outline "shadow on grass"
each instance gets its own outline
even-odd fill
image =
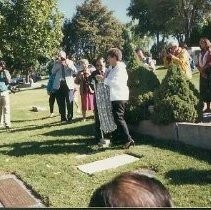
[[[211,184],[211,170],[198,170],[191,168],[190,169],[178,170],[172,170],[167,173],[166,173],[165,177],[169,179],[169,178],[171,179],[170,183],[177,185],[190,184],[195,184],[202,185]]]
[[[46,88],[45,85],[41,84],[43,85],[36,87],[28,87],[24,88],[20,87],[19,89],[21,90],[16,93],[20,92],[24,92],[27,91],[36,90],[45,89]]]
[[[141,134],[134,133],[134,137],[136,141],[136,145],[148,145],[150,146],[159,148],[164,150],[168,150],[179,153],[180,154],[192,157],[201,161],[205,161],[206,162],[211,163],[211,154],[209,150],[202,149],[192,146],[184,144],[180,142],[169,140],[163,140],[155,139],[155,138],[144,135],[139,135]]]
[[[40,125],[28,125],[24,127],[18,128],[12,128],[10,132],[13,133],[20,132],[29,131],[38,130],[49,127],[54,126],[58,126],[62,124],[59,122],[51,122],[53,123],[48,123]]]
[[[55,130],[53,131],[47,132],[41,135],[48,136],[58,137],[61,136],[77,136],[75,135],[84,136],[93,136],[95,131],[94,130],[94,126],[93,124],[90,124],[86,125],[81,125],[77,127],[72,127],[59,130]]]
[[[48,117],[43,117],[41,118],[32,119],[24,120],[13,120],[10,122],[15,123],[28,122],[34,121],[32,122],[37,121],[48,119],[51,119]],[[57,117],[56,115],[52,118]],[[31,111],[30,109],[29,111]]]
[[[61,126],[61,127],[65,125],[70,125],[74,123],[80,122],[81,120],[82,119],[78,118],[73,120],[69,123],[61,124],[61,122],[60,121],[49,123],[47,123],[39,125],[29,125],[19,128],[12,128],[10,132],[12,133],[28,131],[39,130],[45,128],[47,128],[53,126]],[[43,135],[50,136],[57,136],[65,135],[66,131],[65,130],[73,129],[74,130],[75,128],[66,128],[68,129],[60,130],[56,130],[45,134]],[[79,132],[79,128],[76,128],[77,132],[78,133],[83,133],[83,128],[83,127],[86,127],[86,125],[84,126],[81,126],[82,128]],[[74,135],[73,133],[69,133],[68,131],[68,135]],[[45,119],[47,118],[42,118]],[[85,130],[87,130],[86,128]],[[77,134],[79,135],[81,134]],[[58,135],[57,134],[58,132]]]
[[[91,138],[89,139],[84,139],[64,140],[58,140],[60,139],[55,140],[51,140],[39,142],[35,141],[26,142],[10,144],[0,146],[0,153],[1,153],[5,155],[15,156],[17,157],[29,155],[33,155],[60,154],[72,153],[83,154],[92,154],[98,152],[97,150],[93,150],[92,147],[96,142],[92,139]]]

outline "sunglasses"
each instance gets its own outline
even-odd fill
[[[96,65],[96,67],[103,67],[103,65]]]

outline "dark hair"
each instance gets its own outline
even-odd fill
[[[122,61],[122,53],[120,49],[116,48],[112,48],[107,52],[107,56],[114,57],[116,57],[117,61]]]
[[[172,207],[172,203],[170,194],[160,181],[146,176],[141,174],[128,172],[116,177],[110,182],[102,186],[95,191],[92,196],[88,207]]]
[[[96,65],[98,61],[103,60],[104,64],[105,63],[105,59],[101,56],[97,57],[94,61],[95,66]]]
[[[211,47],[211,43],[209,39],[205,37],[203,38],[202,39],[201,37],[200,42],[203,41],[204,42],[206,46],[206,50],[209,50]],[[201,46],[200,45],[200,47],[201,47]]]

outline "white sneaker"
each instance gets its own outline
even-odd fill
[[[108,139],[101,139],[99,143],[98,142],[98,147],[101,148],[109,148],[111,144],[110,140]]]
[[[48,116],[51,118],[55,116],[54,113],[52,113]]]

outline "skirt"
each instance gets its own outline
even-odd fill
[[[207,78],[205,78],[201,76],[200,77],[200,94],[201,98],[203,101],[204,102],[211,102],[211,74],[207,74]]]
[[[88,93],[81,95],[82,111],[85,111],[94,110],[94,94]]]

